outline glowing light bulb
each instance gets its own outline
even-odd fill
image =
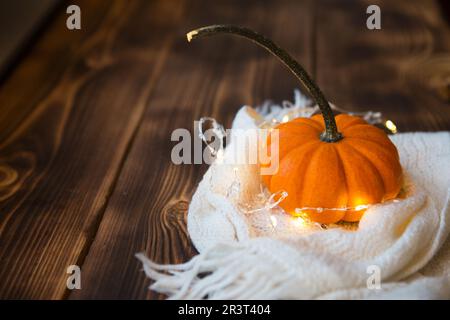
[[[357,211],[363,210],[368,208],[368,206],[366,205],[359,205],[355,207],[354,210]]]
[[[390,120],[388,120],[385,122],[385,126],[393,133],[397,133],[397,128],[395,124]]]
[[[304,227],[308,224],[306,222],[303,218],[299,217],[297,217],[292,220],[292,221],[295,227],[299,228],[303,228]]]
[[[270,219],[273,227],[276,228],[278,222],[275,216],[274,215],[270,215]]]
[[[215,154],[216,160],[218,164],[219,162],[219,164],[223,162],[224,158],[224,151],[222,148],[218,150]]]

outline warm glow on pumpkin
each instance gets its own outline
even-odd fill
[[[287,212],[294,212],[296,208],[307,208],[302,210],[312,221],[323,223],[334,223],[341,220],[348,221],[359,221],[367,208],[369,204],[376,204],[396,197],[400,191],[402,180],[402,173],[397,150],[384,132],[380,129],[368,124],[361,118],[344,114],[336,116],[337,127],[344,138],[331,144],[320,140],[320,133],[324,131],[324,125],[321,114],[308,118],[300,118],[280,124],[275,128],[279,130],[279,169],[277,173],[271,176],[263,176],[264,183],[271,192],[283,189],[290,195],[279,205]]]
[[[304,228],[308,226],[308,224],[304,219],[300,217],[297,217],[293,219],[292,222],[293,223],[295,227],[300,228]]]
[[[274,194],[282,190],[289,196],[273,203],[275,205],[279,204],[286,212],[294,212],[298,208],[309,208],[301,210],[310,220],[321,223],[334,223],[341,220],[350,221],[359,221],[366,208],[365,204],[374,204],[397,197],[402,183],[402,171],[397,150],[394,145],[383,131],[369,124],[361,118],[345,114],[341,114],[335,117],[328,101],[320,89],[303,67],[291,56],[271,40],[249,29],[231,25],[212,25],[193,30],[187,34],[188,41],[217,34],[231,34],[251,40],[275,56],[293,73],[309,92],[322,113],[309,118],[299,118],[289,121],[289,117],[283,118],[276,128],[279,132],[279,146],[277,155],[279,162],[279,170],[276,174],[263,176],[263,180],[268,189]],[[394,134],[397,129],[393,122],[388,120],[385,126]],[[266,145],[270,151],[270,135]],[[335,208],[351,208],[347,210],[332,210]]]

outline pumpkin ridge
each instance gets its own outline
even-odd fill
[[[388,150],[389,148],[394,149],[389,151],[394,151],[395,149],[395,154],[397,161],[399,158],[399,156],[396,148],[390,140],[387,142],[385,142],[377,140],[369,139],[358,137],[353,137],[349,136],[351,137],[347,137],[347,142],[349,142],[349,145],[352,140],[356,140],[359,142],[367,143],[367,142],[375,144],[378,147],[383,150],[387,150]],[[386,151],[386,154],[391,154],[391,152],[388,152]],[[390,147],[388,142],[390,142],[391,146]]]
[[[303,190],[306,186],[305,182],[304,184],[305,177],[307,173],[310,166],[313,162],[314,157],[317,152],[319,148],[315,148],[311,154],[310,157],[309,161],[305,162],[307,163],[303,170],[301,172],[301,176],[299,180],[301,181],[301,187],[299,188],[297,188],[297,193],[296,195],[298,204],[299,203],[303,203],[302,194],[303,194]],[[319,141],[313,141],[319,143],[321,142]],[[306,152],[304,156],[305,158],[306,154]]]
[[[343,131],[347,131],[346,134],[346,138],[349,139],[356,139],[373,142],[381,146],[385,146],[390,145],[394,147],[396,149],[392,142],[381,129],[380,129],[368,124],[359,124],[347,128]],[[369,130],[373,132],[381,133],[379,137],[366,136],[362,137],[358,135],[352,135],[352,133],[351,132],[349,136],[349,130],[354,130],[354,128],[360,129],[362,131]],[[367,128],[360,128],[361,126],[365,126]]]
[[[323,114],[316,114],[309,118],[316,123],[323,129],[324,127],[324,119],[322,115]]]
[[[329,144],[322,141],[320,146],[313,155],[309,157],[309,165],[304,167],[304,176],[303,180],[306,184],[301,186],[300,190],[296,189],[297,193],[301,193],[297,207],[306,207],[304,213],[313,221],[324,223],[334,223],[341,220],[344,216],[344,212],[336,210],[326,210],[346,206],[348,199],[348,189],[346,184],[344,184],[344,174],[339,163],[339,154],[336,149],[336,145]],[[317,211],[314,209],[308,209],[308,207],[315,208],[322,208],[325,210]],[[329,162],[330,168],[325,168],[321,171],[323,165],[327,166]]]
[[[282,155],[278,153],[279,158],[278,161],[278,165],[280,168],[281,164],[281,161],[292,152],[296,151],[297,149],[297,152],[299,148],[305,147],[309,145],[314,143],[318,143],[320,141],[313,140],[297,146],[292,149],[288,152],[286,154]],[[265,181],[264,182],[266,183],[266,187],[271,191],[271,185],[273,176],[277,175],[275,174],[273,175],[266,175]]]
[[[363,124],[357,124],[350,126],[344,129],[347,131],[352,130],[359,129],[361,129],[356,131],[358,132],[362,131],[360,130],[368,129],[374,132],[382,133],[384,137],[387,134],[381,129],[367,123]]]
[[[317,132],[303,133],[305,132],[298,132],[300,133],[292,134],[292,137],[288,137],[284,136],[282,138],[280,133],[280,135],[278,145],[279,143],[279,149],[278,151],[280,155],[281,151],[283,148],[280,147],[284,140],[285,141],[289,141],[290,144],[292,144],[291,149],[290,147],[291,150],[307,143],[311,142],[311,139],[315,139],[317,136]],[[302,138],[307,138],[310,140],[302,141],[298,141],[292,138],[294,138],[302,134]],[[268,141],[267,144],[267,148],[270,148],[272,144],[272,141]],[[286,129],[284,128],[285,129],[280,129],[280,131]]]
[[[341,154],[339,151],[339,148],[334,148],[337,155],[339,166],[342,170],[344,177],[343,181],[344,181],[345,188],[347,197],[346,206],[348,206],[349,192],[349,188],[347,182],[347,173],[344,166]]]
[[[399,163],[399,157],[398,153],[393,154],[382,145],[374,143],[371,141],[362,141],[362,139],[355,139],[355,141],[348,141],[349,146],[350,145],[369,160],[377,169],[383,179],[384,188],[385,193],[384,198],[387,199],[397,196],[399,191],[396,183],[401,175],[401,167]],[[372,154],[378,155],[377,160],[374,159]]]
[[[362,157],[370,164],[370,166],[379,178],[381,180],[383,187],[383,198],[386,193],[386,187],[385,182],[378,169],[373,163],[366,155],[359,151],[359,150],[349,143],[345,144],[356,152],[355,153],[359,154]]]
[[[347,144],[351,144],[352,140],[357,140],[354,142],[362,143],[367,144],[365,143],[373,144],[377,147],[379,148],[388,156],[392,154],[388,148],[387,147],[388,142],[384,144],[383,142],[360,138],[354,137],[349,137],[347,140]],[[397,151],[395,154],[395,158],[399,160],[399,156]],[[392,144],[392,145],[395,149],[395,145]],[[356,147],[354,146],[353,146],[354,148]]]
[[[354,140],[368,141],[374,143],[375,143],[380,146],[385,146],[386,142],[378,140],[368,138],[364,137],[365,138],[354,136],[346,136],[347,140],[356,139]]]
[[[311,148],[312,150],[310,158],[312,158],[317,149],[313,144],[317,144],[321,141],[316,141],[314,140],[301,146],[289,151],[286,155],[294,154],[295,153],[299,153],[299,149],[304,148]],[[265,185],[271,193],[274,193],[281,190],[273,185],[273,178],[277,176],[277,174],[275,174],[270,176],[269,184]],[[297,203],[299,202],[297,196],[297,194],[289,194],[289,190],[283,190],[288,192],[288,199],[290,195],[292,197],[290,198],[295,198]],[[308,152],[308,150],[302,150],[301,153],[301,160],[305,159],[306,155]],[[311,161],[306,161],[305,160],[306,164],[304,168],[307,169]],[[297,171],[300,165],[303,161],[298,161],[301,163],[297,165],[297,167],[292,171]],[[302,176],[306,175],[306,170],[302,170]],[[279,159],[279,165],[281,168],[281,165],[282,159]],[[296,176],[295,179],[298,180],[298,176]],[[294,177],[290,178],[294,180]],[[287,156],[283,157],[284,158]]]
[[[288,124],[296,126],[301,126],[305,125],[317,131],[321,132],[323,129],[323,127],[317,127],[311,123],[305,122],[296,122],[295,120],[293,121],[285,123]]]
[[[339,130],[343,131],[351,127],[353,127],[357,125],[370,125],[363,119],[355,117],[349,118],[351,116],[340,114],[336,116],[336,120],[337,124]],[[344,121],[346,122],[342,123],[340,123]],[[362,121],[363,123],[360,122]]]
[[[298,152],[299,151],[298,149],[308,146],[311,144],[315,143],[319,143],[321,141],[313,140],[311,141],[309,141],[294,147],[288,152],[283,155],[280,155],[279,153],[279,163],[287,156],[294,152]]]

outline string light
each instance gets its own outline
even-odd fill
[[[292,222],[296,228],[304,228],[309,226],[310,225],[309,221],[305,219],[302,217],[295,217],[292,221]]]
[[[286,198],[287,198],[288,194],[286,191],[281,190],[274,193],[270,195],[270,197],[265,202],[263,207],[257,208],[252,210],[248,210],[245,212],[249,213],[253,213],[266,210],[270,210],[276,207]]]
[[[276,228],[278,223],[277,219],[274,215],[270,215],[270,217],[271,223],[274,228]]]
[[[226,133],[224,127],[220,124],[214,118],[210,117],[203,117],[199,119],[198,124],[198,135],[201,140],[205,143],[207,147],[210,151],[212,156],[215,157],[217,156],[219,152],[223,151],[224,146],[223,143],[223,139],[226,135]],[[214,148],[208,140],[204,132],[203,128],[206,122],[210,122],[212,126],[212,130],[216,137],[219,139],[220,143],[220,148],[218,149]]]
[[[290,120],[289,115],[284,115],[281,122],[284,123],[288,122]]]
[[[387,120],[385,123],[385,125],[393,134],[397,133],[397,128],[396,126],[391,120]]]
[[[370,207],[369,203],[364,205],[359,205],[351,207],[339,207],[333,208],[313,207],[306,207],[296,208],[295,211],[296,214],[301,214],[305,211],[310,210],[316,211],[320,213],[324,211],[359,211],[368,209]]]
[[[262,205],[256,208],[255,205],[243,204],[238,203],[237,208],[246,214],[252,214],[259,213],[268,215],[269,221],[273,232],[277,232],[278,220],[275,214],[275,210],[277,207],[280,213],[286,213],[281,209],[279,208],[279,204],[288,197],[288,192],[281,190],[276,192],[267,197],[268,190],[261,184],[261,193],[257,195]],[[311,221],[305,210],[314,210],[318,212],[322,212],[326,210],[337,211],[348,211],[346,210],[357,211],[364,210],[370,207],[370,205],[357,205],[359,206],[331,208],[313,207],[303,207],[295,209],[295,215],[288,220],[296,229],[312,229],[316,228],[324,230],[331,228],[336,228],[340,226],[334,224],[330,225],[322,224]],[[227,190],[227,198],[237,200],[240,192],[241,185],[237,175],[239,168],[233,167],[234,179]],[[398,200],[393,200],[393,202],[398,202]],[[253,207],[255,209],[249,209]]]
[[[287,122],[298,117],[309,117],[318,112],[318,106],[311,106],[311,101],[302,95],[299,90],[295,90],[295,102],[283,101],[282,106],[272,105],[268,103],[259,108],[262,114],[267,114],[266,120],[260,123],[258,127],[272,129],[278,124]],[[202,117],[199,121],[198,128],[199,136],[209,149],[212,155],[218,163],[222,162],[224,151],[223,139],[226,135],[224,127],[213,118],[209,117]],[[256,197],[260,205],[238,204],[239,209],[248,214],[252,214],[260,212],[267,213],[271,225],[275,231],[279,223],[277,218],[273,213],[280,203],[288,197],[288,192],[281,190],[269,195],[267,190],[261,183],[261,191]],[[367,204],[362,204],[357,206],[332,208],[312,207],[303,207],[295,209],[295,216],[290,220],[295,227],[302,228],[310,226],[317,226],[324,230],[334,226],[323,225],[311,221],[305,211],[309,211],[313,210],[317,212],[330,211],[359,211],[368,209],[371,205]],[[383,122],[382,113],[370,111],[364,112],[352,112],[337,107],[330,103],[330,107],[336,111],[362,117],[366,121],[371,124],[382,124],[393,134],[397,133],[397,127],[390,119]],[[241,184],[238,175],[238,167],[233,168],[234,177],[232,182],[227,189],[226,194],[227,198],[237,200],[241,190]],[[207,122],[211,123],[212,130],[215,135],[221,142],[220,148],[217,151],[211,144],[204,133],[203,127]],[[212,178],[214,174],[213,172],[210,177],[210,183],[212,187]],[[399,202],[396,198],[393,202]]]

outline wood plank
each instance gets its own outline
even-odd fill
[[[353,110],[367,110],[382,111],[387,119],[392,119],[400,132],[417,131],[450,130],[449,76],[450,72],[450,30],[444,19],[437,1],[374,1],[368,0],[356,2],[344,1],[320,0],[316,8],[317,22],[317,73],[318,81],[328,99],[344,109]],[[381,9],[381,30],[367,30],[366,25],[366,8],[371,4],[377,4]]]
[[[63,298],[66,294],[67,266],[74,264],[81,265],[100,221],[107,201],[144,112],[148,96],[165,60],[173,35],[167,31],[177,22],[179,4],[170,5],[162,1],[83,1],[76,2],[82,9],[82,31],[69,31],[65,26],[66,14],[63,10],[38,43],[0,90],[0,213],[0,298]],[[172,18],[163,20],[156,15],[161,6],[174,13]],[[153,22],[154,32],[148,32],[146,23],[141,19],[144,13]],[[143,40],[136,42],[137,37]]]
[[[321,0],[317,8],[317,71],[318,81],[329,99],[341,107],[353,110],[371,110],[382,111],[386,118],[395,122],[400,132],[450,130],[450,102],[449,98],[450,78],[450,26],[445,20],[447,16],[436,1],[362,1],[357,4],[353,3]],[[381,9],[382,30],[372,31],[365,28],[365,10],[369,4],[378,4]],[[450,257],[450,237],[443,245],[438,255]],[[429,264],[421,272],[425,277],[431,268]]]
[[[186,128],[192,131],[193,121],[203,116],[212,116],[229,126],[234,113],[241,105],[259,103],[268,96],[278,99],[290,98],[298,83],[284,68],[280,63],[261,49],[240,39],[226,38],[213,38],[188,44],[183,33],[195,27],[215,23],[225,22],[248,26],[273,38],[305,64],[306,68],[311,68],[311,52],[310,48],[311,22],[309,13],[310,1],[282,1],[272,2],[250,1],[221,1],[212,3],[202,2],[189,2],[189,20],[179,24],[179,34],[156,87],[149,100],[144,119],[109,203],[94,242],[82,267],[82,290],[73,290],[70,299],[102,298],[115,299],[128,299],[163,298],[147,289],[149,283],[141,270],[141,264],[134,258],[134,253],[145,251],[151,259],[165,263],[179,263],[187,260],[195,253],[186,230],[185,215],[189,200],[206,167],[197,165],[173,165],[169,155],[174,144],[170,140],[171,132],[177,128]]]
[[[36,108],[37,104],[48,96],[60,80],[68,66],[74,63],[82,54],[78,49],[87,39],[92,37],[103,21],[108,10],[108,4],[104,1],[98,1],[84,5],[85,1],[78,1],[79,5],[88,9],[83,12],[82,30],[76,32],[67,30],[65,26],[67,17],[65,11],[58,14],[54,22],[49,25],[47,29],[42,32],[42,37],[24,56],[24,62],[17,66],[5,81],[1,83],[0,96],[0,141],[5,141],[25,118]]]
[[[50,13],[54,10],[58,2],[57,0],[43,0],[39,1],[19,0],[13,1],[4,1],[0,2],[0,30],[8,32],[0,32],[0,78],[23,49],[28,45],[28,43],[39,30],[49,17]]]

